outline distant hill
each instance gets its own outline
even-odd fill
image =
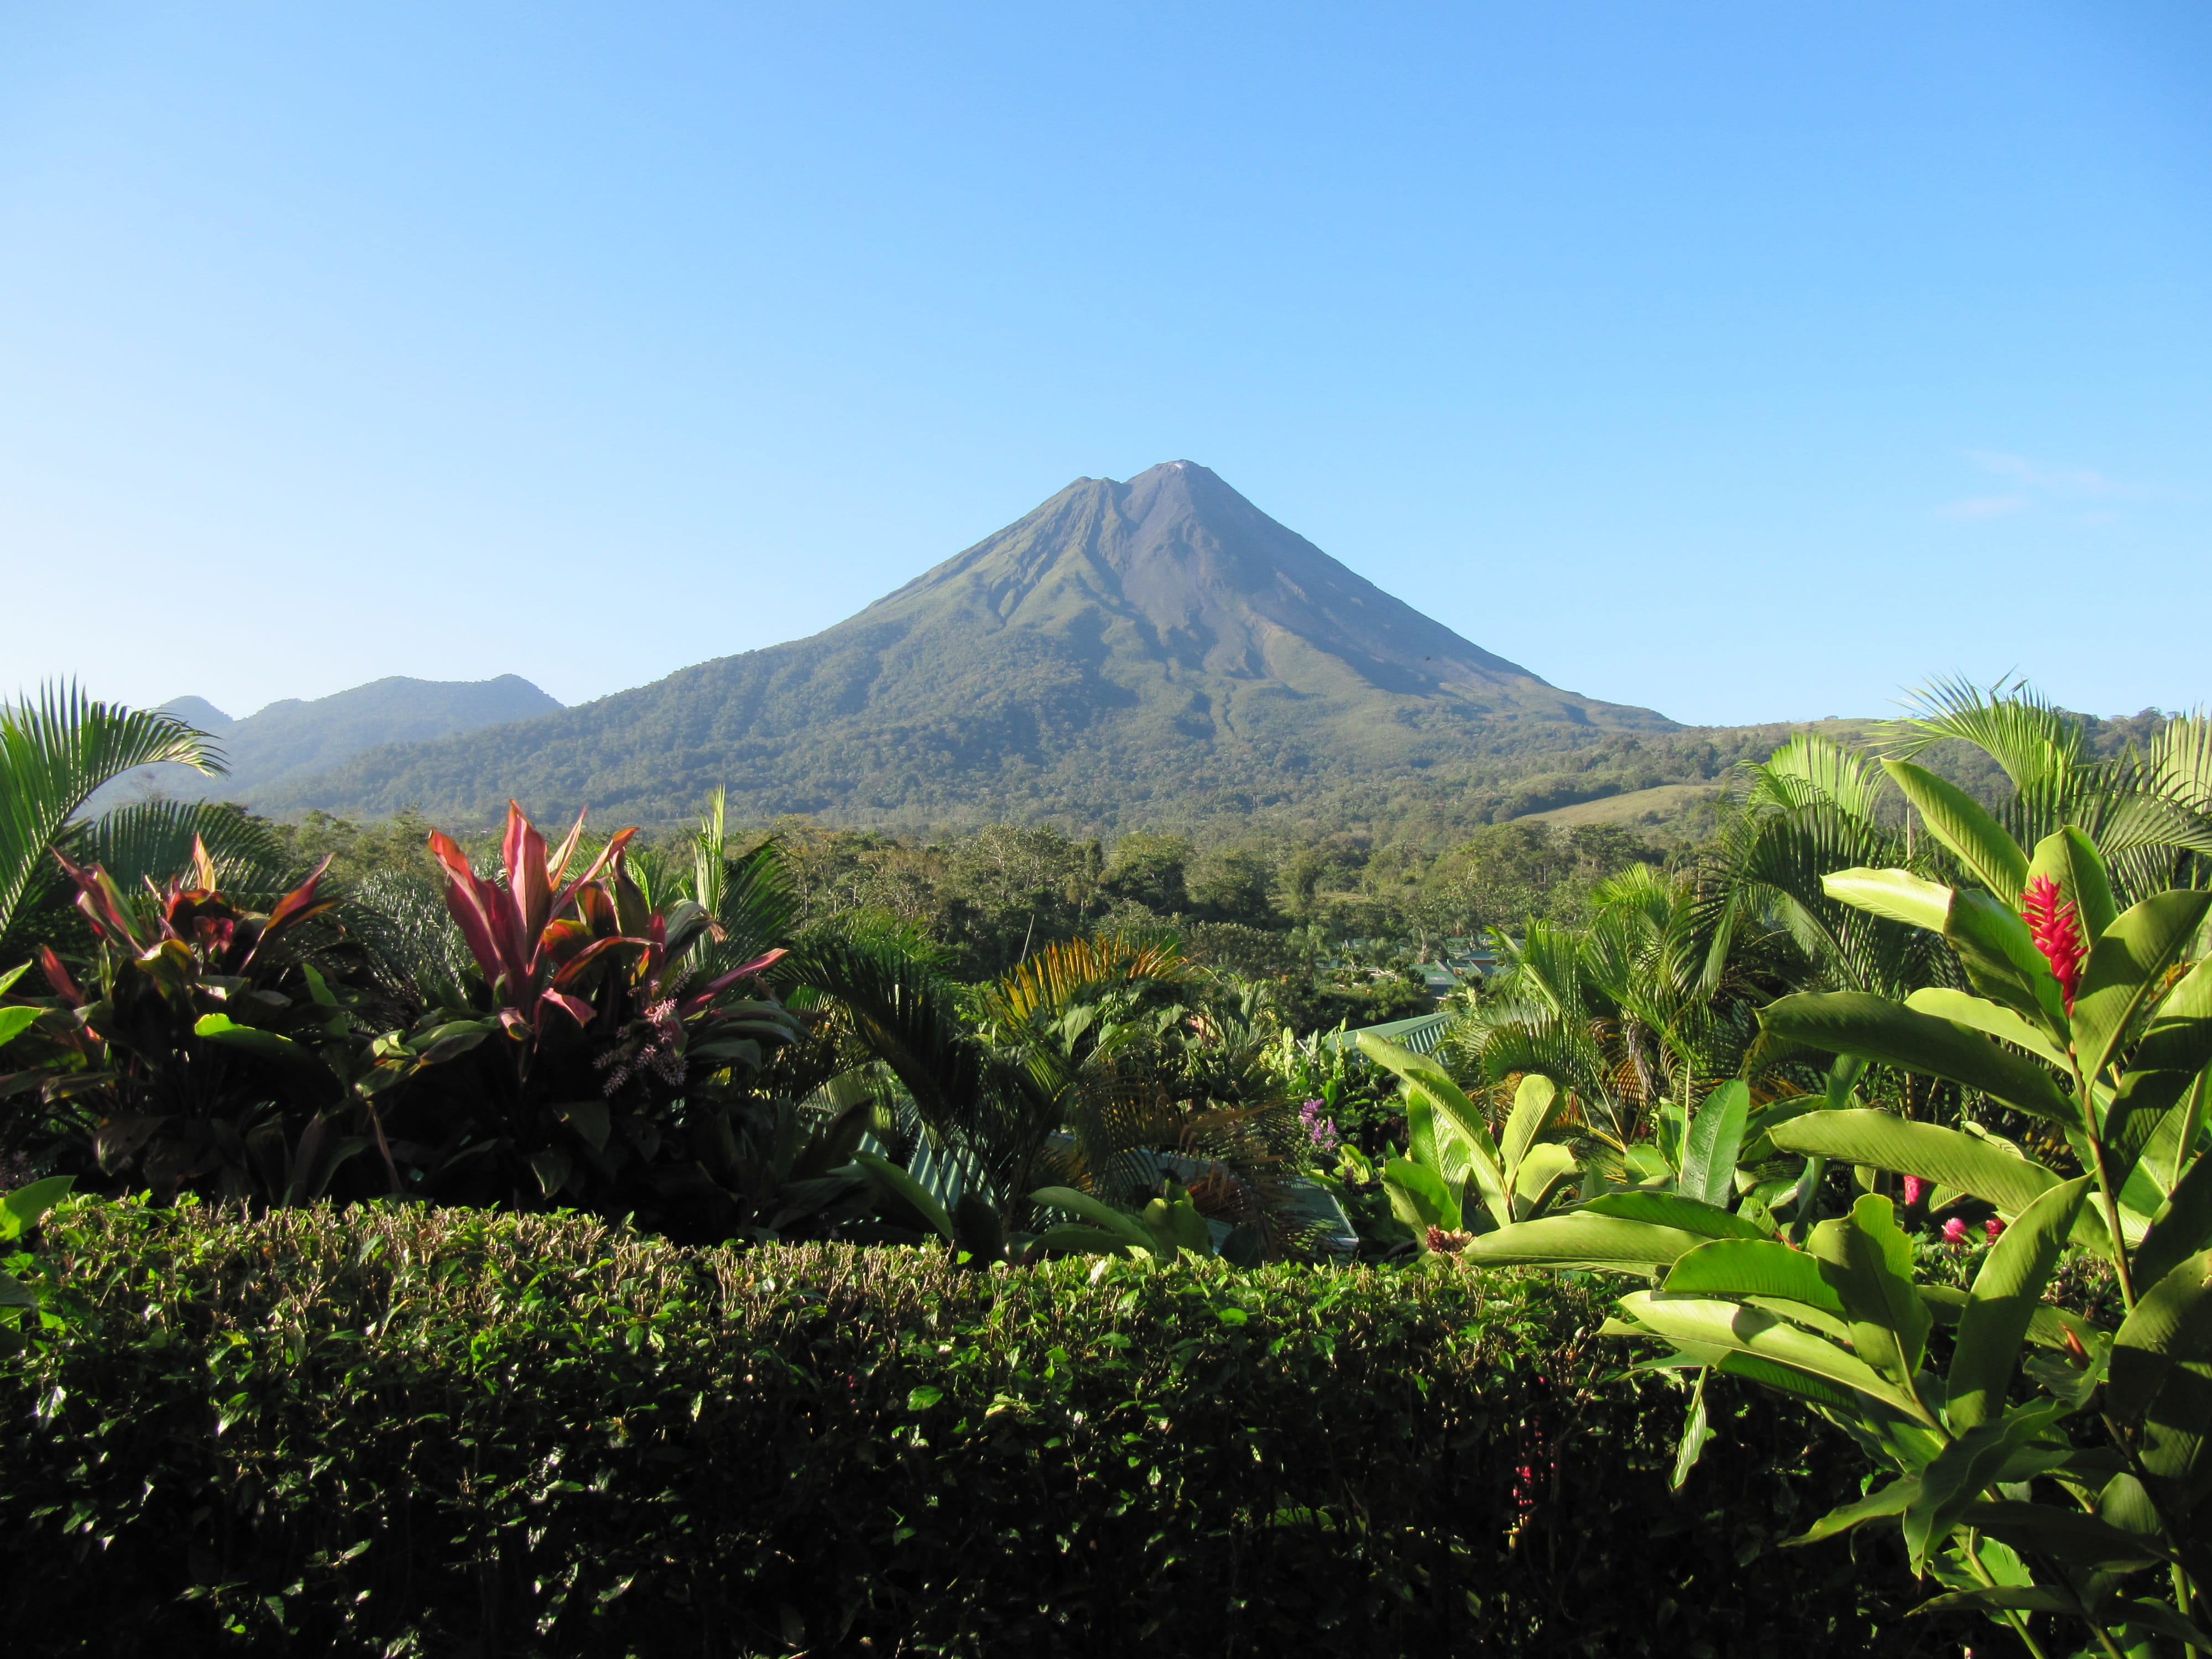
[[[227,775],[210,778],[188,767],[167,765],[139,769],[108,786],[92,803],[94,811],[155,791],[179,799],[259,799],[289,780],[327,770],[376,745],[441,738],[557,711],[563,706],[526,679],[508,674],[484,682],[432,682],[394,676],[316,700],[283,699],[236,721],[199,696],[179,697],[162,707],[216,738],[230,765]]]
[[[835,822],[915,829],[1048,818],[1093,831],[1262,817],[1288,828],[1363,820],[1408,799],[1462,798],[1480,780],[1525,774],[1538,754],[1591,758],[1695,736],[1653,710],[1601,702],[1559,688],[1403,604],[1273,520],[1205,467],[1177,460],[1126,481],[1082,478],[1003,530],[817,636],[694,665],[642,688],[494,729],[368,749],[318,775],[300,768],[247,793],[265,810],[383,815],[410,804],[458,823],[489,822],[511,794],[546,817],[587,805],[621,821],[665,821],[693,813],[709,788],[727,786],[733,811],[755,821],[795,812]]]

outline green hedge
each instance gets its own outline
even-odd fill
[[[1844,1444],[1747,1394],[1723,1401],[1720,1438],[1679,1498],[1666,1489],[1683,1396],[1657,1377],[1607,1387],[1626,1355],[1593,1336],[1601,1297],[1570,1282],[1512,1275],[1061,1262],[1036,1270],[952,1271],[935,1252],[829,1246],[693,1252],[577,1219],[379,1207],[264,1216],[85,1204],[50,1222],[43,1252],[63,1276],[62,1326],[0,1334],[0,1524],[6,1636],[14,1651],[491,1655],[986,1654],[1517,1653],[1811,1656],[1954,1652],[1960,1632],[1897,1620],[1911,1588],[1881,1546],[1776,1552],[1775,1543],[1858,1487]]]

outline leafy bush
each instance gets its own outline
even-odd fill
[[[21,1651],[567,1654],[985,1653],[1476,1652],[1814,1656],[1952,1652],[1939,1620],[1901,1626],[1844,1546],[1778,1556],[1771,1546],[1850,1495],[1832,1455],[1751,1392],[1708,1400],[1723,1433],[1680,1497],[1667,1491],[1682,1397],[1661,1376],[1607,1388],[1593,1297],[1568,1280],[1434,1267],[1400,1273],[1084,1262],[962,1273],[940,1252],[820,1245],[695,1252],[571,1217],[375,1206],[266,1212],[76,1203],[45,1224],[46,1321],[0,1332],[0,1541],[9,1564],[0,1613]]]

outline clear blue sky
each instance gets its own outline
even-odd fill
[[[829,624],[1085,474],[1121,477],[1174,457],[1208,464],[1278,519],[1473,639],[1566,687],[1705,722],[1878,712],[1927,676],[2025,672],[2067,704],[2110,713],[2212,699],[2212,9],[2197,2],[1257,5],[11,3],[0,21],[0,690],[68,673],[126,701],[196,692],[234,713],[392,673],[465,679],[515,671],[573,702]]]

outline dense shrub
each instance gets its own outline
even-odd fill
[[[1666,1488],[1683,1397],[1659,1377],[1605,1387],[1620,1345],[1594,1340],[1597,1293],[1558,1279],[1428,1267],[1393,1273],[1087,1261],[963,1273],[934,1252],[826,1246],[690,1251],[574,1218],[378,1207],[267,1214],[86,1204],[50,1221],[43,1255],[64,1283],[54,1324],[0,1334],[0,1540],[9,1568],[0,1611],[15,1651],[612,1655],[1447,1653],[1824,1655],[1955,1651],[1956,1632],[1899,1623],[1882,1591],[1909,1587],[1887,1559],[1858,1576],[1844,1547],[1772,1547],[1855,1488],[1850,1449],[1745,1394],[1723,1402],[1721,1434],[1680,1498]]]

